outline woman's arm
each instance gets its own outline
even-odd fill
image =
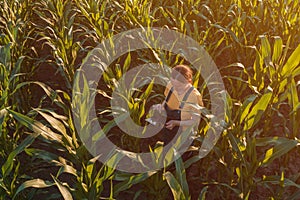
[[[196,116],[193,116],[191,119],[187,120],[171,120],[167,122],[165,128],[166,126],[166,128],[171,130],[172,129],[176,126],[185,126],[187,127],[196,125],[200,121],[200,117]]]

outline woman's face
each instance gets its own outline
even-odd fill
[[[185,83],[184,83],[172,78],[171,77],[171,81],[172,85],[177,92],[180,92],[185,90],[187,85],[189,84],[187,80]]]

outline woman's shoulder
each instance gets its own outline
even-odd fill
[[[194,87],[191,93],[192,95],[196,97],[201,96],[201,94],[198,90],[198,89]]]
[[[202,95],[201,94],[197,89],[198,88],[194,88],[191,93],[189,97],[189,101],[192,102],[200,104],[198,105],[203,105],[202,99]]]

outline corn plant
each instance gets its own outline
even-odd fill
[[[275,37],[274,42],[273,51],[271,50],[271,46],[267,38],[262,36],[261,48],[257,55],[253,68],[254,72],[254,78],[248,75],[250,84],[252,85],[252,89],[258,92],[264,90],[268,87],[273,91],[271,104],[275,104],[276,111],[280,112],[280,106],[283,102],[288,101],[288,105],[290,105],[292,110],[291,117],[291,124],[293,128],[290,133],[292,138],[298,134],[298,127],[295,122],[297,115],[297,106],[299,103],[299,97],[296,92],[297,90],[296,86],[295,79],[299,74],[299,60],[296,55],[299,53],[299,45],[294,51],[289,58],[286,58],[287,54],[287,47],[284,51],[283,47],[281,37]],[[270,116],[275,116],[270,109],[269,113],[266,111]],[[266,129],[265,132],[269,132]],[[290,44],[288,42],[287,46]]]
[[[172,191],[174,198],[174,199],[178,200],[183,199],[191,199],[191,198],[188,185],[186,178],[186,174],[184,166],[184,164],[181,158],[180,158],[175,161],[176,171],[176,179],[174,176],[171,172],[167,171],[164,175],[165,178],[168,183],[168,184]]]
[[[0,43],[0,99],[1,124],[0,126],[1,148],[1,181],[0,198],[12,198],[16,190],[17,185],[20,183],[20,178],[24,172],[21,159],[18,154],[22,152],[26,146],[33,142],[35,136],[27,136],[24,133],[24,129],[9,114],[7,109],[11,109],[23,112],[28,112],[30,107],[28,102],[20,100],[23,98],[30,98],[30,90],[27,88],[19,88],[22,86],[22,82],[28,78],[27,73],[31,72],[32,68],[28,70],[26,64],[30,63],[29,57],[25,57],[29,54],[28,41],[31,33],[29,20],[31,15],[31,10],[32,4],[28,1],[20,1],[16,2],[12,1],[1,1],[0,18],[0,28],[1,32]]]
[[[80,34],[80,38],[84,39],[83,46],[86,42],[89,45],[95,45],[103,39],[109,36],[111,36],[111,32],[113,32],[115,28],[115,21],[118,20],[119,12],[114,12],[113,4],[108,1],[104,0],[93,1],[89,0],[90,1],[75,1],[76,5],[78,9],[78,20],[74,20],[78,25],[78,30],[82,29]]]
[[[74,128],[68,117],[56,113],[51,110],[43,108],[35,108],[26,116],[11,110],[6,111],[11,115],[23,126],[32,132],[9,156],[9,158],[2,167],[4,173],[10,172],[12,166],[11,161],[17,155],[24,152],[35,162],[27,172],[27,179],[16,188],[12,198],[17,198],[29,196],[42,196],[46,194],[53,193],[46,199],[58,198],[62,197],[65,199],[100,198],[103,194],[103,183],[110,178],[115,169],[100,165],[96,162],[97,158],[90,158],[89,154],[82,144],[78,140]],[[45,92],[52,101],[59,106],[65,105],[61,98],[55,91],[43,84],[38,82],[24,82],[24,84],[38,84]],[[39,121],[34,119],[37,115],[41,116],[44,120],[40,119]],[[56,169],[50,173],[48,172],[49,168]],[[44,147],[51,144],[51,148]],[[68,96],[65,92],[64,97]],[[56,185],[57,190],[53,189]]]
[[[132,1],[123,1],[119,2],[115,1],[113,4],[119,9],[123,11],[121,12],[120,13],[120,23],[122,27],[122,30],[128,30],[128,28],[147,27],[151,26],[152,21],[150,15],[151,17],[151,8],[152,2],[148,0],[136,0]]]
[[[268,178],[260,179],[256,182],[256,173],[261,168],[271,164],[273,160],[285,156],[287,152],[293,149],[298,145],[299,141],[293,136],[289,139],[282,137],[270,139],[268,133],[270,130],[268,126],[261,127],[259,122],[263,120],[267,123],[271,122],[276,112],[274,112],[283,101],[288,101],[288,98],[282,98],[286,91],[277,89],[280,87],[288,87],[289,82],[284,78],[275,78],[281,76],[280,69],[284,68],[279,65],[275,68],[272,62],[279,62],[282,50],[282,43],[279,37],[274,44],[273,57],[270,45],[265,37],[261,37],[262,41],[261,50],[257,53],[258,57],[253,65],[255,76],[250,76],[242,65],[251,84],[247,85],[253,88],[254,94],[250,95],[242,102],[238,103],[230,97],[227,98],[228,105],[226,114],[228,123],[232,125],[225,133],[228,140],[228,144],[224,143],[220,147],[216,147],[215,151],[225,166],[232,170],[228,171],[230,180],[234,180],[234,173],[237,177],[238,187],[233,188],[231,183],[226,183],[227,187],[232,189],[236,195],[242,198],[248,198],[252,195],[251,191],[259,185],[263,185],[267,182]],[[284,66],[296,71],[299,61],[294,55],[298,50],[297,48],[286,62],[284,57],[280,62]],[[257,157],[257,147],[268,147],[274,145],[267,150],[264,157]],[[226,152],[226,149],[230,149],[229,154],[220,152]],[[297,101],[298,96],[296,95],[292,98]],[[246,81],[239,79],[244,85]],[[261,142],[266,140],[270,141],[270,143]],[[294,77],[292,72],[288,75]],[[291,181],[287,177],[285,181]],[[257,135],[262,138],[256,139]],[[221,147],[224,150],[217,150]],[[294,129],[290,130],[292,134]],[[268,80],[263,79],[268,77]],[[293,81],[290,83],[293,85]],[[288,105],[294,105],[292,103]],[[255,80],[258,82],[253,82]],[[290,95],[296,94],[292,93]]]
[[[291,174],[290,168],[299,150],[299,78],[300,74],[299,61],[300,48],[299,43],[299,0],[272,0],[264,1],[248,0],[202,1],[198,0],[176,1],[130,0],[115,1],[99,0],[52,0],[48,1],[8,0],[0,0],[0,166],[0,199],[123,199],[129,196],[135,199],[194,199],[299,199],[299,181],[298,174]],[[196,156],[184,161],[176,159],[174,171],[169,168],[141,174],[133,174],[121,172],[100,163],[87,150],[79,137],[93,141],[106,136],[113,138],[121,134],[113,117],[113,111],[124,114],[122,110],[113,110],[109,103],[115,93],[124,99],[129,110],[129,115],[137,125],[143,125],[148,106],[161,101],[163,88],[157,87],[151,77],[146,77],[148,84],[138,88],[135,84],[145,81],[140,79],[141,64],[157,63],[160,69],[153,69],[155,73],[162,72],[154,78],[166,77],[170,71],[161,69],[166,65],[171,66],[185,62],[182,56],[152,48],[129,52],[114,61],[104,73],[96,91],[89,90],[87,81],[85,87],[78,89],[73,102],[70,95],[72,87],[77,87],[76,79],[83,74],[75,74],[75,70],[83,63],[82,58],[99,42],[121,32],[134,28],[154,26],[163,27],[178,31],[193,38],[206,49],[218,65],[228,92],[223,97],[226,104],[225,129],[221,137],[210,153],[201,160]],[[116,142],[119,146],[137,151],[139,141],[123,133],[121,139]],[[201,74],[197,73],[194,79],[195,85],[203,95],[205,105],[209,110],[210,104],[206,83],[201,84]],[[47,74],[60,82],[37,81],[41,68],[54,67],[56,73]],[[196,143],[200,146],[209,127],[209,120],[204,117],[199,128]],[[131,83],[132,90],[127,89],[124,76],[135,67],[137,67]],[[93,136],[89,135],[81,136],[81,132],[93,130],[94,125],[99,122],[104,128]],[[95,99],[98,118],[90,119],[87,115]],[[192,179],[185,174],[191,169],[199,171]],[[121,158],[112,157],[109,161],[112,166],[116,166]],[[74,127],[78,116],[83,120],[78,130]],[[77,111],[75,104],[86,108]],[[160,151],[160,147],[152,149],[156,153]],[[86,99],[90,94],[92,99]]]
[[[77,13],[74,9],[72,1],[60,1],[55,0],[51,1],[40,1],[36,2],[35,8],[35,12],[39,19],[39,23],[36,24],[38,32],[36,37],[36,39],[43,42],[42,48],[46,45],[50,48],[50,55],[52,56],[46,55],[46,62],[56,68],[62,79],[64,79],[66,86],[69,90],[71,89],[75,70],[77,66],[75,62],[76,61],[78,52],[81,47],[81,44],[76,37],[76,33],[75,28],[74,21],[76,17]]]

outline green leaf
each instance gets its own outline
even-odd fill
[[[261,42],[261,55],[264,60],[266,60],[264,59],[270,60],[271,51],[271,47],[269,42],[266,36],[265,35],[261,35],[263,36],[260,36]]]
[[[244,153],[242,152],[246,150],[246,147],[242,140],[240,138],[236,137],[231,133],[229,131],[228,135],[230,143],[231,144],[234,151],[238,153],[239,159],[241,159],[245,164],[246,162],[243,154]]]
[[[16,191],[16,192],[13,197],[13,199],[15,199],[18,193],[19,193],[25,189],[30,187],[39,188],[45,188],[50,187],[54,185],[54,183],[40,179],[32,179],[34,180],[30,180],[26,181],[20,185]]]
[[[291,106],[293,110],[295,109],[299,102],[299,99],[297,90],[297,86],[294,79],[293,78],[290,82],[288,90],[288,102],[290,106]]]
[[[127,72],[130,66],[131,60],[131,53],[129,52],[124,63],[122,71],[123,74]],[[129,48],[128,52],[130,50]]]
[[[254,75],[252,80],[252,77],[248,77],[250,78],[250,82],[252,86],[258,87],[260,90],[260,87],[263,87],[263,69],[263,60],[262,56],[258,50],[256,48],[256,58],[253,65]]]
[[[257,97],[257,95],[252,95],[248,97],[243,103],[240,109],[239,109],[241,114],[240,119],[240,123],[242,123],[247,115],[249,114],[249,111],[252,105]]]
[[[164,177],[165,177],[170,188],[173,194],[174,199],[177,200],[181,200],[186,199],[181,187],[180,183],[179,183],[171,172],[167,171],[168,172],[164,173]]]
[[[19,72],[20,72],[21,64],[23,61],[25,57],[26,56],[22,56],[20,57],[19,57],[13,68],[13,70],[11,74],[11,78],[10,81],[15,77],[16,77]]]
[[[278,63],[282,53],[283,49],[283,44],[282,39],[278,36],[276,36],[274,37],[275,41],[273,49],[272,62],[274,63]]]
[[[201,190],[198,200],[205,200],[206,198],[206,196],[205,196],[207,192],[208,188],[208,186],[206,186]]]
[[[10,153],[6,161],[2,166],[2,169],[1,167],[3,177],[9,176],[8,175],[11,171],[13,167],[14,158],[19,154],[25,150],[25,148],[26,148],[32,144],[35,139],[38,135],[39,134],[32,134],[28,136]]]
[[[181,157],[180,157],[175,161],[176,171],[176,177],[178,181],[179,179],[179,183],[181,186],[185,197],[188,198],[189,196],[189,189],[186,177],[186,173],[184,164]]]
[[[65,200],[73,200],[71,193],[69,191],[66,186],[65,186],[55,177],[51,175],[57,186],[62,195]]]
[[[0,112],[0,138],[2,134],[2,129],[3,123],[5,119],[5,118],[7,115],[7,110],[5,109],[1,109]]]
[[[281,144],[290,140],[290,139],[282,137],[278,137],[277,136],[273,137],[268,137],[260,138],[256,138],[256,146],[260,146],[275,145]]]
[[[7,66],[7,71],[10,71],[9,66],[10,66],[11,58],[11,54],[10,50],[12,43],[9,43],[4,46],[0,46],[0,63],[2,63],[6,68]]]
[[[134,185],[139,183],[145,180],[156,173],[155,171],[148,171],[150,172],[142,173],[136,175],[120,172],[116,172],[114,175],[113,179],[117,181],[122,181],[122,182],[115,185],[114,188],[114,194],[117,195],[122,191],[129,189]]]
[[[265,176],[262,181],[265,182],[276,184],[278,185],[283,181],[283,185],[285,188],[290,187],[295,187],[300,189],[300,185],[291,180],[292,179],[284,178],[282,181],[282,177],[280,176]]]
[[[63,173],[66,173],[74,175],[76,178],[77,176],[77,170],[72,166],[65,164],[63,164],[63,167],[62,165],[57,173],[57,176],[59,176]]]
[[[149,84],[146,89],[142,94],[140,98],[142,100],[146,100],[149,96],[151,93],[154,83],[154,78]]]
[[[262,165],[266,165],[270,163],[275,159],[280,157],[285,154],[298,145],[299,145],[299,142],[296,140],[286,140],[282,142],[267,150],[267,151],[263,160],[260,164]]]
[[[128,113],[123,113],[125,114],[122,114],[114,119],[115,120],[110,120],[103,128],[95,133],[92,137],[92,141],[95,141],[102,140],[100,139],[107,136],[105,134],[107,133],[114,127],[119,123],[120,123],[125,120],[128,119]]]
[[[297,47],[289,58],[285,65],[283,67],[281,74],[284,77],[286,77],[290,75],[291,74],[293,74],[293,70],[294,71],[296,67],[299,67],[300,59],[300,45],[297,46],[299,47]]]
[[[65,136],[66,134],[66,129],[62,122],[59,120],[44,112],[40,110],[35,110],[48,121],[52,127],[61,133]]]
[[[26,150],[25,148],[25,152],[34,159],[38,158],[43,160],[47,162],[51,162],[55,163],[56,162],[60,159],[58,155],[55,154],[48,151],[34,148],[27,148]]]
[[[26,85],[33,84],[35,84],[41,87],[50,99],[60,107],[67,113],[68,112],[66,107],[65,104],[61,98],[57,93],[57,92],[52,89],[52,88],[45,84],[41,82],[35,81],[29,81],[27,82],[22,82],[17,85],[14,89],[11,94],[13,94],[18,91],[17,90]],[[67,96],[65,92],[63,92],[64,96]]]
[[[68,135],[67,134],[66,129],[63,123],[59,120],[44,112],[40,110],[35,110],[48,121],[52,127],[61,133],[67,141],[70,146],[73,147],[74,147],[72,143],[72,138]]]
[[[272,92],[270,91],[268,91],[268,92],[262,95],[256,104],[255,104],[250,112],[245,119],[245,123],[246,122],[244,127],[244,131],[251,129],[252,127],[258,123],[265,111],[270,101],[272,96]]]
[[[9,109],[7,109],[9,113],[10,114],[23,125],[32,131],[38,134],[40,134],[44,136],[54,140],[58,142],[60,142],[62,141],[62,137],[60,135],[55,133],[50,129],[43,124],[27,116]]]

